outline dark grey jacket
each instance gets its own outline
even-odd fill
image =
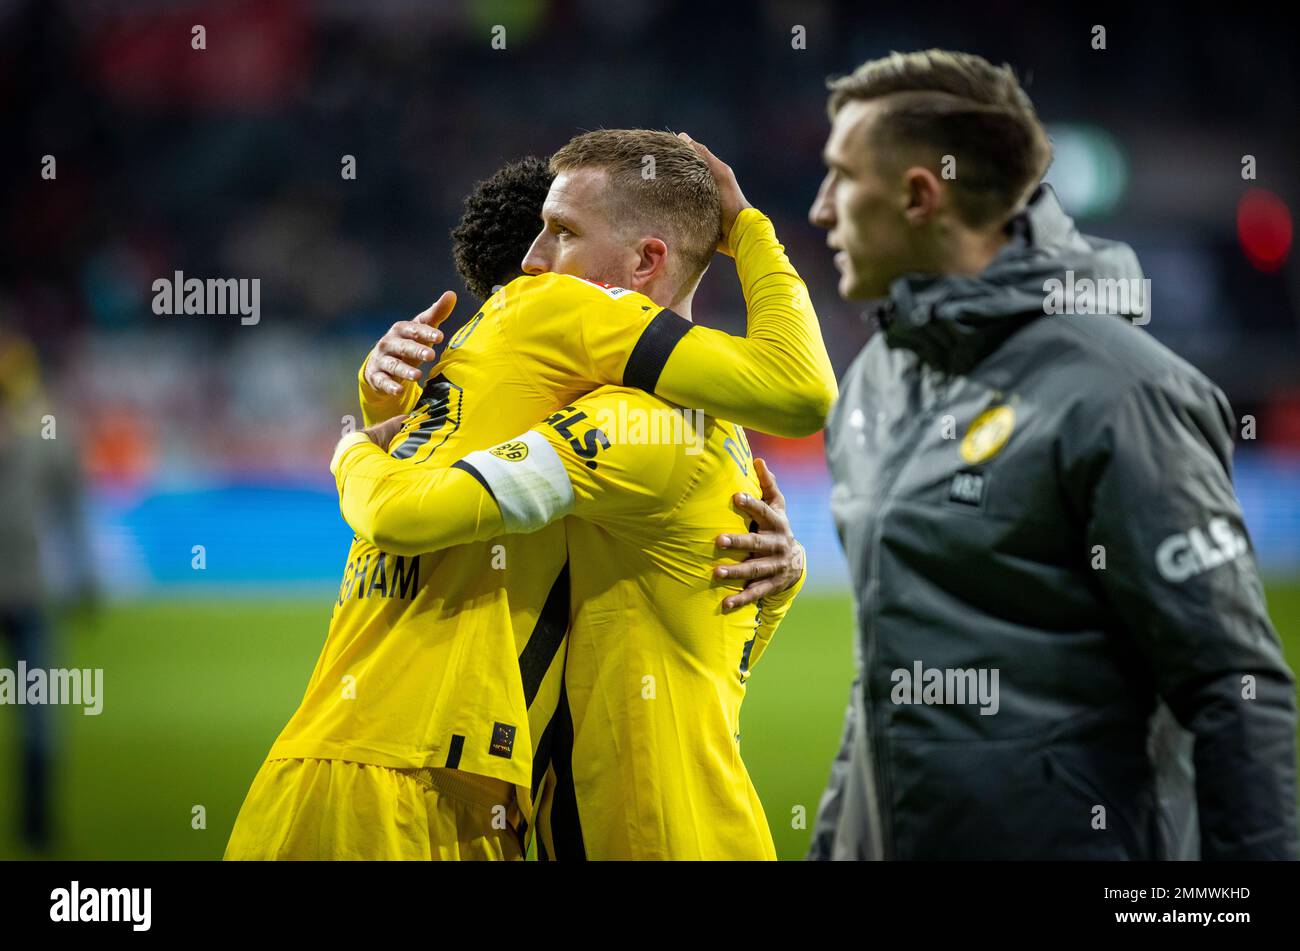
[[[810,858],[1272,858],[1297,858],[1295,686],[1270,621],[1230,474],[1234,417],[1219,389],[1123,316],[1044,316],[1045,280],[1142,276],[1130,247],[1080,235],[1045,186],[1012,224],[1011,240],[979,276],[904,277],[875,315],[881,327],[848,371],[827,428],[833,511],[856,590],[858,679],[852,689],[843,740],[814,829]]]

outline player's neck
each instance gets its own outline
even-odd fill
[[[680,316],[689,321],[693,322],[692,307],[694,288],[683,296],[673,299],[668,294],[646,293],[649,298],[660,306]]]
[[[677,294],[665,293],[651,292],[647,295],[658,304],[689,321],[693,321],[692,308],[694,295],[699,285],[698,279],[688,286],[680,289]]]
[[[660,306],[671,311],[689,321],[693,322],[692,307],[693,299],[703,276],[703,272],[684,284],[675,282],[677,286],[669,286],[667,272],[661,272],[656,278],[636,289]]]

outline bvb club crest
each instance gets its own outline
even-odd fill
[[[511,441],[495,447],[490,450],[491,454],[506,461],[517,462],[526,459],[529,453],[527,444],[522,441]]]
[[[960,445],[959,449],[962,459],[969,464],[978,464],[990,459],[1000,451],[1009,439],[1015,424],[1015,412],[1010,406],[1003,405],[988,409],[974,419]]]

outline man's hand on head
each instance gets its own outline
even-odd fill
[[[744,197],[733,170],[718,158],[704,145],[694,140],[686,133],[678,133],[679,137],[692,146],[707,164],[719,189],[721,201],[721,240],[718,246],[718,251],[729,256],[735,256],[729,245],[729,236],[736,219],[741,211],[752,206]]]
[[[785,501],[774,477],[762,459],[754,459],[755,469],[763,494],[763,499],[756,499],[746,493],[738,493],[734,498],[736,506],[756,523],[758,532],[719,535],[715,543],[720,548],[750,552],[745,562],[715,566],[714,576],[718,578],[738,578],[748,581],[743,591],[725,598],[722,604],[724,613],[754,602],[765,596],[785,591],[796,584],[804,573],[805,555],[803,548],[793,536],[786,513]]]
[[[396,322],[379,340],[368,358],[363,376],[367,385],[376,392],[394,396],[401,395],[405,382],[418,382],[423,375],[423,365],[435,357],[433,347],[442,342],[444,334],[436,328],[453,312],[457,298],[454,292],[446,290],[433,305],[410,320]]]

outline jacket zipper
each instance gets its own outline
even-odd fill
[[[887,748],[882,744],[871,692],[871,675],[874,669],[877,635],[875,631],[867,643],[863,667],[863,683],[865,710],[869,723],[869,735],[874,753],[871,764],[877,792],[882,858],[888,860],[894,858],[892,785],[887,758]],[[879,598],[880,576],[880,542],[886,516],[895,486],[907,464],[916,456],[919,439],[911,439],[911,449],[900,456],[887,473],[878,496],[879,506],[869,546],[870,581],[865,600],[864,621],[875,626]],[[943,404],[947,394],[947,378],[937,374],[939,378],[930,407],[923,412],[913,433],[923,433]],[[925,386],[925,364],[918,361],[921,376],[922,400]]]

